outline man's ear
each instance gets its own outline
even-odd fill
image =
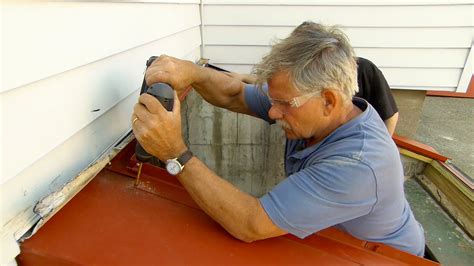
[[[331,115],[331,114],[339,103],[340,99],[338,99],[337,94],[337,92],[331,89],[326,89],[321,92],[321,96],[323,101],[323,105],[324,115],[327,116]]]

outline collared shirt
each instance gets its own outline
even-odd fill
[[[285,167],[287,178],[260,199],[262,206],[273,222],[283,230],[302,238],[328,227],[335,226],[360,239],[387,244],[394,247],[420,256],[424,255],[424,237],[422,228],[416,220],[404,195],[403,182],[403,169],[398,151],[383,122],[372,106],[362,99],[354,98],[352,102],[364,112],[339,127],[318,143],[305,148],[305,140],[286,140]],[[267,112],[271,106],[267,97],[252,85],[247,85],[245,92],[246,102],[251,111],[272,124]]]

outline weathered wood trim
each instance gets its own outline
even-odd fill
[[[408,157],[410,157],[429,164],[430,163],[434,160],[430,158],[408,150],[403,148],[399,148],[399,150],[400,154],[404,155]]]
[[[469,235],[472,238],[474,238],[474,191],[458,179],[455,175],[448,171],[437,161],[433,161],[431,164],[427,165],[422,175],[417,176],[417,179],[422,185],[438,202],[460,225]]]
[[[64,185],[61,189],[47,196],[39,201],[34,208],[34,213],[38,214],[40,218],[39,222],[35,226],[32,232],[34,234],[53,216],[90,182],[111,160],[119,151],[134,139],[133,134],[127,132],[127,136],[117,145],[113,147],[110,151],[79,174],[78,176],[68,183]]]

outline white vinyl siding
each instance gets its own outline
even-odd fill
[[[467,48],[472,40],[472,33],[473,29],[469,27],[449,28],[426,28],[421,31],[417,28],[380,28],[376,27],[366,28],[354,28],[341,27],[351,40],[351,44],[356,47],[368,47],[413,48]],[[283,38],[289,35],[295,26],[280,26],[276,27],[268,26],[245,26],[205,25],[206,45],[241,45],[264,46],[270,46],[271,42],[277,38]]]
[[[111,3],[94,2],[90,3],[68,2],[70,3],[28,3],[3,6],[2,15],[5,22],[2,34],[2,43],[3,47],[2,60],[3,78],[1,91],[4,91],[60,73],[107,57],[166,37],[199,25],[200,21],[198,5]]]
[[[203,34],[204,56],[216,64],[237,71],[250,71],[252,66],[259,61],[270,49],[272,43],[280,38],[284,38],[300,23],[307,20],[340,26],[348,36],[358,55],[369,59],[381,68],[392,88],[404,89],[454,91],[465,92],[469,83],[459,81],[471,63],[467,61],[474,37],[474,1],[327,1],[323,0],[303,1],[206,1],[204,6]]]
[[[0,190],[1,198],[1,220],[2,226],[15,215],[72,178],[91,163],[112,144],[130,129],[130,118],[142,82],[146,60],[153,55],[166,54],[195,61],[200,58],[201,39],[199,1],[161,1],[129,3],[120,2],[53,2],[21,3],[9,2],[2,5],[2,85],[1,89],[2,141]]]

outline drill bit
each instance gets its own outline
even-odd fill
[[[139,180],[141,174],[143,163],[144,162],[140,162],[138,167],[138,171],[136,180],[135,182],[135,186],[138,186]]]

